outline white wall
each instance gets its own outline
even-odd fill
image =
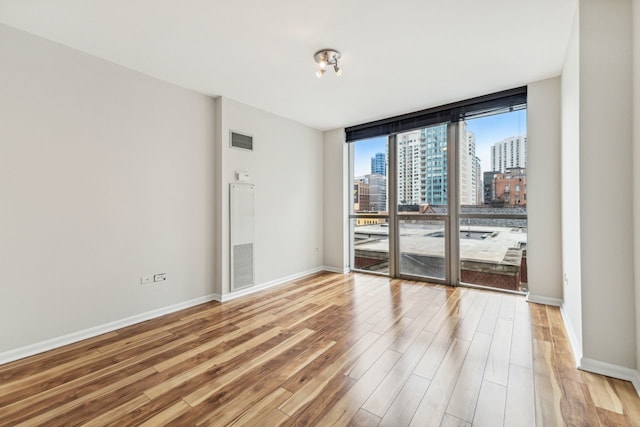
[[[256,287],[320,269],[323,263],[323,155],[322,132],[221,96],[217,103],[220,113],[218,145],[220,174],[218,183],[219,209],[216,219],[220,248],[220,269],[217,276],[217,287],[222,295],[230,293],[229,234],[229,184],[235,181],[235,171],[249,172],[255,188],[255,206],[256,212],[254,257]],[[254,136],[254,151],[246,151],[229,147],[229,130]]]
[[[636,369],[640,369],[640,0],[633,0],[632,6],[633,34],[633,115],[633,170],[634,230],[635,302],[636,312]]]
[[[348,159],[344,128],[323,132],[324,184],[323,213],[324,227],[324,265],[337,272],[343,272],[349,267],[349,232],[347,216],[349,199],[348,182]]]
[[[527,254],[529,298],[534,301],[558,304],[562,298],[562,260],[561,197],[561,171],[560,78],[558,77],[529,84],[527,106],[528,173],[527,188],[528,232]]]
[[[603,1],[589,0],[580,2],[580,185],[581,271],[583,323],[583,357],[630,368],[635,367],[635,313],[634,300],[632,190],[632,60],[631,0]]]
[[[632,45],[631,0],[604,1],[581,0],[562,75],[562,111],[563,267],[568,280],[564,287],[564,308],[569,330],[575,332],[574,350],[583,368],[609,374],[612,366],[632,378],[636,367],[636,312],[634,278],[632,156],[633,152],[632,137]]]
[[[213,100],[0,24],[0,239],[0,353],[213,293],[214,228],[214,124],[215,108]],[[167,273],[168,280],[162,284],[141,286],[140,276],[155,273]]]
[[[562,222],[562,263],[564,285],[563,290],[563,315],[573,347],[575,359],[580,360],[582,356],[582,316],[580,230],[580,164],[579,160],[580,150],[580,83],[579,64],[580,58],[579,43],[580,23],[577,10],[564,63],[561,79],[561,116],[562,120],[561,175],[562,200],[561,204]]]

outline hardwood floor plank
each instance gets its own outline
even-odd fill
[[[514,318],[511,344],[511,350],[510,363],[518,365],[529,369],[533,369],[532,346],[532,331],[530,314],[528,305],[522,298],[516,301],[516,308]]]
[[[557,425],[564,422],[568,425],[600,426],[595,405],[589,394],[585,394],[583,390],[584,385],[567,379],[562,379],[562,384],[564,391],[564,397],[560,395],[559,411],[553,401],[549,405],[549,409],[542,407],[537,403],[545,398],[539,395],[547,391],[538,387],[538,374],[536,374],[536,418],[541,421],[537,425],[545,425],[544,423],[554,422]]]
[[[461,368],[468,351],[470,344],[468,341],[455,339],[454,337],[453,342],[442,361],[433,378],[430,385],[415,414],[410,425],[413,426],[439,426],[445,414],[445,410],[453,390]]]
[[[423,331],[409,348],[398,361],[362,407],[369,412],[382,418],[389,407],[406,382],[411,376],[417,364],[427,349],[434,339],[434,333]]]
[[[605,409],[605,410],[619,414],[623,414],[623,406],[617,394],[605,376],[598,375],[589,373],[585,373],[586,383],[595,405],[599,408]]]
[[[192,407],[183,401],[181,400],[163,411],[158,413],[140,425],[142,427],[154,427],[162,425],[166,425],[175,419],[189,410]]]
[[[261,421],[272,411],[277,409],[279,405],[280,405],[290,397],[292,393],[280,387],[277,390],[263,398],[251,406],[245,408],[235,416],[234,420],[228,426],[256,425],[255,424]]]
[[[358,381],[354,385],[326,414],[320,421],[321,424],[328,425],[345,425],[354,416],[377,387],[383,380],[403,354],[390,350],[386,350]]]
[[[404,322],[399,322],[377,339],[358,359],[345,373],[346,374],[355,379],[359,379],[378,359],[394,342],[399,333],[408,325]]]
[[[640,425],[640,399],[630,383],[577,370],[559,308],[526,303],[523,296],[359,274],[319,273],[224,303],[206,303],[15,362],[0,366],[0,425],[106,425],[116,427],[147,425],[249,425],[253,426],[398,425],[483,426],[555,425]]]
[[[267,362],[272,358],[298,343],[313,334],[315,332],[305,329],[297,334],[292,336],[259,356],[253,359],[249,363],[243,364],[243,370],[234,370],[224,375],[218,377],[213,381],[208,383],[204,386],[184,397],[183,400],[193,407],[201,403],[209,397],[217,392],[228,384],[236,380],[241,376]]]
[[[623,381],[615,379],[608,379],[613,384],[614,388],[624,407],[624,411],[631,421],[634,427],[640,427],[640,400],[636,391],[632,384],[627,381]]]
[[[128,401],[119,406],[118,406],[95,417],[81,426],[86,427],[100,427],[108,424],[119,418],[122,414],[134,411],[138,408],[149,402],[149,399],[143,394],[136,398]]]
[[[380,336],[372,332],[367,332],[364,337],[357,342],[354,346],[350,348],[330,366],[324,369],[291,396],[279,409],[284,413],[290,416],[294,415],[298,410],[318,396],[337,372],[341,372],[345,366],[353,361],[373,343]]]
[[[515,313],[515,303],[518,297],[510,294],[503,294],[501,300],[501,305],[498,317],[499,319],[503,319],[513,321]]]
[[[0,383],[4,384],[24,378],[40,372],[60,365],[71,360],[77,359],[77,354],[80,353],[88,356],[100,352],[96,349],[101,345],[120,339],[118,332],[110,332],[105,334],[76,343],[67,345],[32,356],[2,365],[0,365]]]
[[[465,421],[451,415],[447,414],[445,414],[443,418],[442,422],[439,427],[471,427],[471,424]]]
[[[148,368],[134,375],[125,378],[121,380],[101,388],[91,393],[84,395],[65,404],[40,414],[23,422],[15,424],[16,427],[43,424],[46,422],[51,420],[57,416],[62,415],[84,402],[89,401],[109,392],[123,387],[140,380],[157,372],[152,368]]]
[[[472,424],[477,427],[491,427],[504,425],[504,416],[505,412],[507,387],[486,380],[482,382]]]
[[[455,334],[457,338],[469,341],[473,339],[476,330],[478,326],[489,296],[480,292],[473,301],[463,320],[459,324]]]
[[[348,424],[351,427],[374,427],[378,426],[380,422],[380,418],[364,410],[360,409]]]
[[[443,358],[444,358],[451,346],[457,340],[453,336],[461,318],[457,317],[451,317],[449,322],[443,324],[441,329],[438,333],[418,364],[415,369],[416,374],[428,379],[433,379]]]
[[[511,364],[509,371],[509,376],[507,388],[507,395],[504,426],[533,426],[536,424],[534,396],[534,387],[533,370],[517,365]]]
[[[484,375],[486,380],[500,385],[507,386],[509,369],[512,339],[513,330],[512,332],[513,323],[503,318],[497,320],[495,329],[489,352],[485,373]]]
[[[334,407],[341,398],[353,387],[356,382],[354,379],[344,375],[336,375],[330,378],[319,394],[314,397],[313,401],[308,401],[302,406],[295,411],[283,425],[288,426],[315,426],[320,424],[320,420],[327,412],[330,408]]]
[[[492,293],[488,295],[488,300],[486,304],[478,325],[477,331],[487,334],[492,335],[494,331],[500,310],[502,299],[502,295],[498,293]]]
[[[251,339],[240,346],[232,348],[228,351],[195,366],[163,383],[146,390],[145,394],[151,399],[157,398],[158,396],[196,376],[200,375],[218,364],[221,364],[232,359],[252,347],[269,340],[285,331],[282,327],[275,327]]]
[[[604,409],[604,408],[597,407],[596,409],[598,414],[599,420],[603,427],[632,427],[631,421],[629,419],[626,415]]]
[[[24,417],[36,415],[53,406],[58,406],[74,399],[77,394],[88,388],[93,390],[105,381],[117,379],[122,373],[126,376],[135,373],[141,369],[137,366],[158,355],[176,348],[192,340],[195,337],[183,337],[175,341],[166,344],[159,348],[154,348],[125,361],[95,371],[69,381],[60,385],[55,385],[40,384],[37,389],[31,391],[30,396],[10,404],[3,402],[4,398],[0,397],[0,424],[14,414]]]
[[[459,418],[469,422],[473,421],[474,414],[479,395],[491,341],[491,336],[483,333],[476,333],[470,346],[447,407],[446,412]]]
[[[386,412],[379,425],[388,427],[405,426],[409,425],[414,415],[430,384],[431,381],[413,374],[404,385]]]

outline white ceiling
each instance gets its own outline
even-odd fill
[[[323,130],[356,124],[523,85],[560,74],[576,6],[575,0],[228,0],[0,0],[0,22],[29,32],[172,83],[212,96],[224,96]],[[339,79],[331,71],[321,80],[316,78],[313,54],[321,48],[334,48],[342,52],[340,65],[345,71]]]

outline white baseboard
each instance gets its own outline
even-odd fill
[[[632,383],[638,395],[640,396],[640,374],[637,370],[612,364],[607,362],[600,361],[583,357],[582,350],[577,339],[575,332],[563,305],[561,308],[561,313],[565,329],[569,338],[570,343],[576,362],[576,367],[582,370],[619,379],[629,381]]]
[[[91,338],[122,328],[197,305],[219,299],[219,295],[211,294],[205,296],[186,301],[122,319],[54,338],[0,353],[0,365],[57,348],[80,341]]]
[[[592,359],[586,358],[582,358],[578,367],[579,369],[602,375],[603,375],[619,379],[629,381],[633,384],[639,396],[640,396],[640,375],[637,370]]]
[[[306,276],[326,270],[321,266],[302,272],[267,282],[247,288],[221,295],[216,301],[225,302],[263,290]]]
[[[529,293],[526,298],[527,302],[529,302],[547,305],[561,307],[563,303],[562,299],[543,296],[533,295]]]
[[[321,268],[325,271],[341,274],[345,274],[350,272],[350,269],[348,268],[341,269],[334,267],[328,266],[324,266]]]
[[[560,308],[561,310],[561,315],[565,329],[567,333],[575,360],[576,366],[579,367],[581,363],[582,355],[582,348],[577,338],[574,328],[570,322],[569,317],[567,313],[563,304]]]

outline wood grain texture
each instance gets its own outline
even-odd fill
[[[559,309],[525,302],[522,296],[357,274],[318,273],[281,286],[222,304],[213,302],[194,307],[18,361],[0,366],[0,425],[39,425],[136,426],[140,425],[283,426],[305,425],[400,426],[498,426],[531,425],[640,426],[640,399],[630,383],[576,370]]]

